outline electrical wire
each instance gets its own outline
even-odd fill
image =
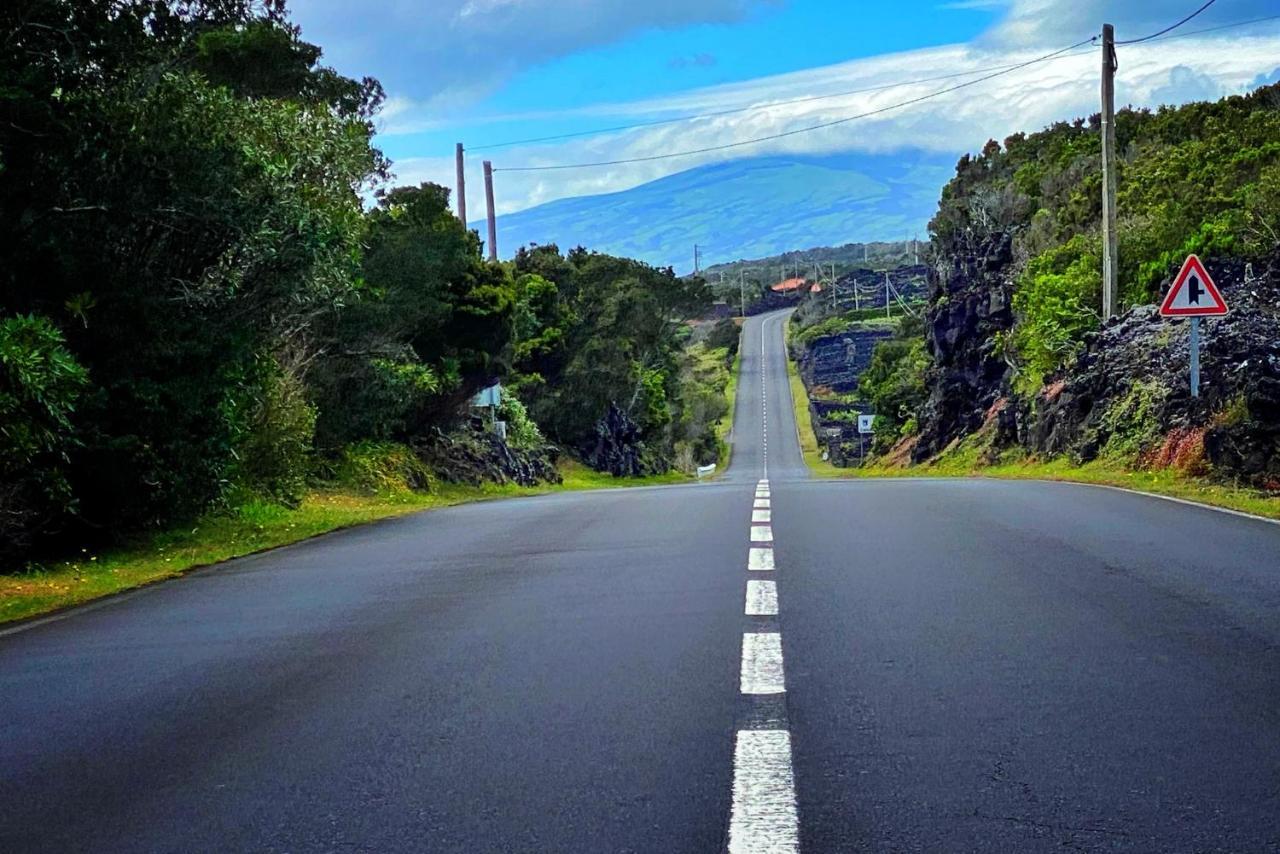
[[[1012,70],[1017,64],[1006,64],[862,88],[763,103],[757,102],[738,107],[692,115],[638,122],[610,127],[491,143],[465,149],[472,152],[516,145],[531,144],[602,134],[703,119],[754,111],[763,111],[777,107],[874,92],[975,75],[995,71]]]
[[[1033,59],[1007,66],[990,74],[924,95],[862,113],[809,126],[750,139],[676,152],[621,159],[570,164],[494,168],[493,172],[522,172],[562,170],[647,162],[726,150],[783,138],[827,128],[866,118],[925,101],[969,87],[1035,64],[1057,58],[1084,45],[1094,43],[1098,39],[1096,35],[1069,46]]]
[[[1137,44],[1155,39],[1180,27],[1196,17],[1206,10],[1216,2],[1216,0],[1208,0],[1204,4],[1193,12],[1177,22],[1163,29],[1156,32],[1140,38],[1115,42],[1116,46]]]
[[[1000,65],[894,83],[837,92],[764,103],[755,102],[743,106],[697,114],[542,136],[510,140],[471,147],[466,150],[475,152],[519,145],[544,143],[684,122],[689,122],[747,112],[762,111],[777,107],[874,92],[1002,70],[1011,69],[1013,65]],[[1151,41],[1164,41],[1204,34],[1255,24],[1280,20],[1280,15],[1267,16],[1171,35],[1167,34],[1205,9],[1206,5],[1181,22],[1152,35],[1140,39],[1118,42],[1122,45]],[[1074,52],[1061,58],[1080,55]]]

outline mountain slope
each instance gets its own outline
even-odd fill
[[[885,155],[845,155],[820,158],[755,158],[699,167],[616,193],[559,200],[498,218],[498,244],[505,257],[527,243],[556,243],[565,248],[582,245],[594,250],[638,258],[654,264],[689,269],[695,242],[702,248],[704,264],[774,254],[801,246],[836,245],[858,240],[899,240],[922,232],[936,206],[939,189],[953,174],[955,156],[911,151]],[[484,233],[482,220],[472,225]]]

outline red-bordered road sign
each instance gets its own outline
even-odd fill
[[[1228,306],[1199,258],[1194,254],[1188,256],[1160,308],[1160,315],[1178,317],[1219,316],[1228,314]]]

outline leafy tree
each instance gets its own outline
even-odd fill
[[[66,331],[67,346],[93,379],[75,415],[81,446],[72,451],[67,475],[86,524],[104,532],[189,515],[218,500],[245,466],[236,462],[263,444],[254,433],[276,376],[297,384],[315,355],[311,332],[317,320],[355,294],[358,252],[365,228],[358,192],[378,175],[383,160],[371,147],[367,112],[375,106],[377,89],[364,84],[343,84],[327,69],[296,63],[287,70],[258,67],[252,93],[201,62],[200,44],[217,41],[219,33],[268,33],[285,27],[283,3],[23,0],[0,11],[0,29],[10,47],[0,58],[0,72],[9,83],[0,96],[0,311],[48,315]]]
[[[9,556],[45,518],[70,509],[74,503],[64,472],[76,441],[72,417],[78,399],[89,379],[84,369],[65,348],[63,336],[46,318],[28,315],[5,318],[0,324],[0,555]]]
[[[401,187],[384,194],[368,218],[368,238],[361,269],[365,289],[361,299],[334,317],[329,363],[319,368],[316,383],[321,395],[321,436],[326,445],[334,445],[364,437],[379,439],[410,439],[456,418],[459,407],[483,386],[506,373],[510,365],[517,291],[504,267],[482,260],[479,239],[449,212],[447,189],[426,183],[420,187]]]
[[[517,352],[527,354],[516,382],[536,421],[557,440],[575,447],[585,441],[612,401],[617,403],[642,427],[648,438],[670,446],[671,405],[680,394],[680,320],[701,313],[710,303],[710,294],[703,280],[678,278],[669,268],[658,269],[637,261],[576,249],[562,257],[555,245],[522,250],[515,259],[516,276],[529,287],[532,322],[517,345]],[[555,286],[551,289],[523,277],[534,277]]]

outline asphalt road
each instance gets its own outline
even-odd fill
[[[747,325],[731,469],[715,483],[549,496],[464,506],[351,530],[193,574],[103,606],[0,635],[0,852],[377,851],[487,852],[984,851],[1280,852],[1280,526],[1121,492],[1073,485],[962,480],[812,482],[796,445],[777,314]]]

